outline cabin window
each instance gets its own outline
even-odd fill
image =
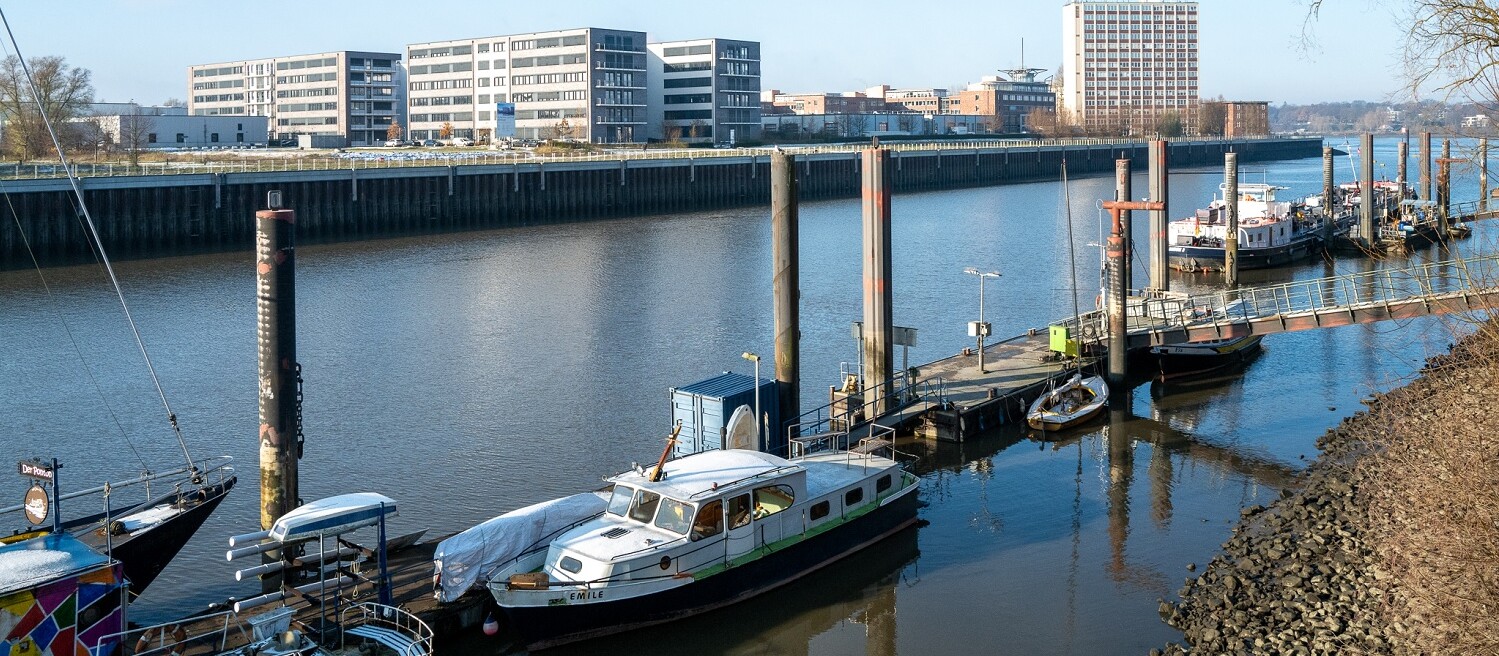
[[[751,520],[751,507],[749,494],[745,494],[729,499],[728,511],[728,515],[731,519],[730,528],[735,529],[740,528],[749,524]]]
[[[607,507],[607,512],[617,516],[624,516],[628,510],[634,493],[634,489],[627,486],[622,486],[616,485],[613,491],[611,498]]]
[[[714,500],[702,505],[693,523],[691,539],[698,540],[716,535],[722,532],[724,525],[723,500]]]
[[[660,495],[653,492],[642,490],[635,498],[628,512],[629,518],[648,524],[654,516],[661,499]]]
[[[815,521],[823,518],[830,514],[830,501],[824,500],[811,506],[809,516],[811,521]]]
[[[862,502],[864,497],[864,491],[862,487],[859,487],[848,491],[845,495],[845,508],[849,508]]]
[[[581,569],[581,562],[574,558],[567,556],[563,556],[559,561],[559,567],[565,571],[572,573],[578,573]]]
[[[687,533],[692,516],[692,505],[669,498],[665,498],[660,503],[661,507],[654,522],[655,526],[677,535],[683,535]]]
[[[875,488],[877,493],[883,492],[891,488],[892,484],[892,479],[891,475],[887,474],[877,479]]]
[[[792,505],[794,501],[794,491],[787,485],[772,485],[758,488],[753,491],[754,501],[754,518],[759,519],[783,511]]]

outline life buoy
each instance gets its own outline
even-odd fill
[[[184,627],[180,625],[167,625],[158,633],[158,627],[151,627],[145,630],[137,641],[134,651],[138,653],[150,650],[152,645],[159,637],[162,641],[162,648],[179,645],[186,641],[187,635]],[[165,642],[170,639],[170,643]]]

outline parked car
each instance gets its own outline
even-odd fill
[[[474,145],[474,141],[464,137],[454,137],[449,142],[451,146],[466,147],[470,147]]]
[[[390,139],[383,142],[383,146],[388,147],[400,147],[405,145],[401,140],[397,139]]]
[[[420,145],[424,147],[436,147],[440,145],[438,141],[433,139],[428,139],[421,141]]]

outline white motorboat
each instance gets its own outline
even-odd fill
[[[1065,383],[1048,391],[1034,401],[1027,414],[1027,422],[1034,429],[1052,431],[1064,430],[1084,423],[1096,416],[1108,402],[1109,392],[1106,382],[1099,376],[1082,377],[1080,373],[1076,374]]]
[[[732,604],[777,587],[867,547],[915,523],[919,477],[903,469],[895,459],[855,450],[826,450],[787,459],[755,451],[733,449],[703,452],[660,464],[650,473],[640,468],[611,478],[611,494],[604,511],[560,534],[516,550],[514,558],[491,577],[487,586],[526,646],[539,648],[664,622]]]

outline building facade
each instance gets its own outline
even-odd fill
[[[288,139],[302,134],[340,135],[351,145],[374,145],[383,141],[391,123],[400,123],[405,106],[400,53],[343,51],[191,66],[188,71],[188,111],[194,116],[267,116],[272,139]]]
[[[449,129],[452,136],[480,140],[509,137],[528,139],[571,139],[600,143],[645,142],[647,119],[647,89],[646,34],[642,32],[589,28],[411,44],[407,46],[408,129],[412,139],[441,139]],[[514,134],[497,134],[500,104],[514,104]]]
[[[1086,2],[1074,0],[1063,7],[1063,36],[1062,105],[1067,119],[1088,130],[1134,135],[1154,133],[1162,114],[1176,113],[1188,133],[1194,133],[1198,100],[1198,3],[1169,0],[1139,0],[1131,2]]]
[[[113,147],[127,150],[177,148],[216,148],[261,147],[267,145],[269,117],[240,115],[198,116],[175,114],[128,113],[124,114],[100,114],[87,119],[95,122]]]
[[[648,96],[650,124],[649,137],[656,140],[730,144],[738,141],[759,139],[761,131],[760,92],[760,46],[759,42],[710,38],[649,44]]]

